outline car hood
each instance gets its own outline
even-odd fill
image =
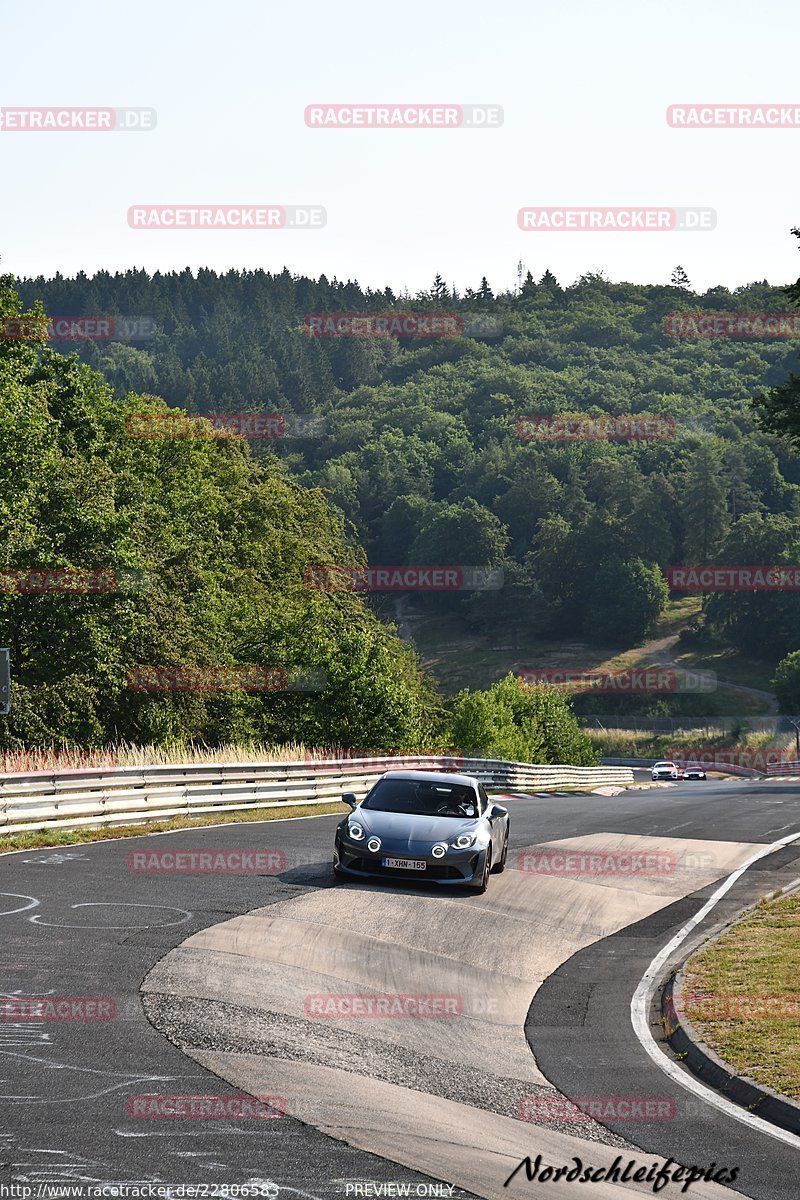
[[[363,826],[368,835],[373,834],[380,837],[382,841],[407,844],[429,845],[438,842],[449,842],[463,832],[473,833],[479,830],[481,822],[479,818],[462,818],[413,815],[358,808],[353,819]]]

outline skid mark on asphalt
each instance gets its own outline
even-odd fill
[[[87,908],[106,910],[118,908],[157,909],[181,914],[180,919],[169,921],[161,921],[154,924],[150,922],[139,922],[125,925],[101,923],[97,924],[86,922],[73,923],[44,920],[41,914],[28,918],[33,923],[48,927],[78,929],[123,930],[152,929],[181,925],[191,920],[192,912],[177,907],[144,903],[107,901],[105,902],[86,902],[70,905],[71,910]],[[95,917],[100,914],[90,914]]]
[[[538,1069],[523,1033],[531,998],[544,979],[579,950],[653,914],[723,876],[753,853],[751,844],[604,833],[532,847],[536,855],[617,855],[617,867],[632,856],[667,856],[670,869],[621,871],[612,875],[560,867],[554,873],[511,869],[493,879],[484,897],[358,886],[320,889],[195,933],[154,967],[143,985],[151,1018],[203,1066],[250,1094],[279,1094],[285,1098],[287,1112],[345,1142],[490,1198],[506,1178],[534,1144],[552,1164],[568,1163],[575,1154],[599,1166],[611,1164],[616,1152],[605,1129],[592,1123],[535,1126],[481,1107],[474,1088],[458,1092],[462,1080],[501,1077],[515,1100],[555,1092]],[[459,998],[460,1010],[456,1019],[370,1017],[364,1020],[317,1014],[311,996],[442,995]],[[237,1019],[226,1032],[225,1004],[263,1014],[265,1031],[292,1022],[300,1026],[306,1058],[234,1052]],[[198,1029],[214,1007],[214,1035],[199,1046],[176,1035],[168,1003],[159,1014],[159,998],[174,998],[173,1011],[192,1012]],[[600,1200],[651,1188],[629,1184],[595,1184],[592,1196]],[[732,1195],[710,1183],[692,1188],[696,1200]],[[420,1076],[418,1065],[426,1055],[438,1068]],[[508,1191],[522,1194],[529,1185],[518,1176]],[[552,1196],[570,1195],[570,1184],[553,1184]],[[381,1061],[383,1078],[374,1078],[369,1064]]]
[[[9,1104],[61,1105],[94,1099],[125,1088],[135,1090],[134,1086],[148,1083],[185,1082],[194,1077],[190,1074],[170,1075],[119,1072],[80,1066],[57,1060],[0,1048],[0,1072],[3,1076],[1,1100]],[[45,1077],[48,1071],[60,1071],[66,1079],[74,1076],[75,1090],[71,1095],[54,1098],[49,1094]],[[42,1090],[40,1094],[31,1094],[28,1090],[13,1091],[16,1071],[17,1087],[29,1086],[35,1077]]]
[[[0,917],[12,915],[23,912],[38,906],[40,902],[37,898],[26,895],[22,895],[13,893],[0,892],[0,897],[13,900],[22,900],[27,902],[21,905],[14,905],[0,909]]]

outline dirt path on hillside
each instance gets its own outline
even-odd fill
[[[677,670],[686,669],[676,662],[672,652],[679,638],[679,634],[671,634],[664,637],[654,639],[641,647],[641,653],[656,665]],[[777,700],[774,693],[740,684],[717,675],[717,682],[749,696],[767,705],[767,715],[777,715],[779,710]]]

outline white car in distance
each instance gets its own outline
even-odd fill
[[[653,781],[664,780],[662,779],[678,780],[680,776],[680,771],[677,765],[674,761],[660,761],[653,764],[651,775]]]

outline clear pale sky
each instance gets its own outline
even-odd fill
[[[127,106],[156,108],[159,126],[149,133],[0,133],[0,269],[22,275],[128,268],[244,267],[353,278],[365,286],[428,287],[436,271],[463,289],[486,275],[496,290],[514,285],[518,259],[537,276],[548,266],[566,283],[587,271],[603,270],[612,278],[665,283],[680,262],[696,287],[796,279],[800,262],[789,228],[800,223],[800,129],[683,131],[667,127],[665,112],[672,103],[800,103],[797,63],[800,5],[794,0],[755,5],[749,0],[577,0],[477,3],[472,0],[279,4],[254,0],[132,0],[90,5],[2,0],[0,106]],[[304,108],[311,103],[435,102],[501,104],[505,123],[497,130],[316,130],[304,125]],[[517,209],[539,205],[633,205],[712,206],[719,217],[714,232],[520,232]],[[328,221],[323,230],[134,230],[126,225],[129,205],[198,204],[322,204]]]

